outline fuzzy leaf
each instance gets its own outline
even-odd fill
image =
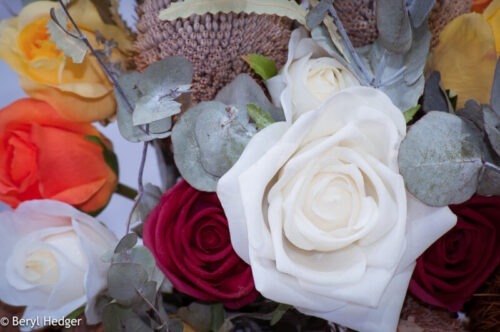
[[[323,0],[319,2],[317,6],[313,7],[309,12],[306,17],[306,22],[307,26],[311,29],[313,29],[320,25],[324,19],[328,12],[329,6],[332,5],[332,0]]]
[[[110,267],[108,273],[108,291],[111,297],[113,297],[117,302],[125,305],[129,305],[135,302],[139,297],[137,290],[142,288],[148,280],[148,276],[146,271],[140,264],[134,263],[113,263]]]
[[[423,108],[424,112],[436,111],[451,112],[451,105],[445,92],[440,83],[440,76],[439,72],[431,72],[431,74],[425,83],[423,99]]]
[[[202,191],[215,191],[218,179],[236,162],[247,143],[256,131],[253,125],[249,123],[248,115],[244,112],[216,101],[203,102],[185,112],[178,121],[172,131],[172,139],[175,162],[181,174],[190,185]]]
[[[458,110],[455,114],[460,117],[467,120],[472,122],[476,127],[480,129],[480,131],[484,131],[484,124],[483,107],[478,103],[474,100],[468,100],[465,104],[463,109]]]
[[[500,116],[500,59],[499,57],[496,64],[494,78],[491,93],[490,104],[493,110],[496,114]]]
[[[72,58],[73,63],[82,63],[87,53],[87,47],[84,42],[65,33],[60,26],[64,27],[68,27],[68,19],[64,11],[60,8],[55,11],[53,7],[50,11],[52,19],[48,21],[47,26],[48,32],[50,35],[50,40],[56,44],[56,48],[64,53],[64,55]],[[55,22],[59,22],[59,25]]]
[[[420,27],[425,20],[428,16],[434,5],[437,0],[407,0],[407,6],[412,25],[414,27]]]
[[[239,74],[231,83],[227,85],[218,92],[214,100],[225,104],[234,106],[240,110],[246,110],[248,104],[255,104],[268,112],[275,121],[284,121],[285,119],[284,114],[282,109],[277,107],[271,103],[258,83],[251,77],[247,74]]]
[[[262,55],[256,54],[250,54],[242,56],[242,57],[245,62],[247,62],[251,69],[255,71],[261,78],[265,80],[269,79],[277,74],[277,70],[276,65],[274,61]]]
[[[500,115],[496,114],[488,105],[483,106],[484,126],[487,137],[493,149],[497,155],[500,155]]]
[[[405,5],[405,0],[378,0],[376,8],[377,26],[379,33],[379,39],[384,48],[394,53],[399,54],[407,52],[410,48],[412,43],[412,31],[408,14]]]
[[[432,206],[442,206],[461,203],[471,197],[477,188],[479,172],[482,166],[482,143],[480,133],[475,127],[452,114],[441,112],[430,112],[411,127],[399,150],[399,161],[400,171],[404,178],[407,190],[425,203]]]
[[[406,124],[407,124],[412,120],[416,113],[420,110],[421,106],[422,105],[417,105],[409,109],[404,112],[403,113],[405,120]]]
[[[261,107],[258,106],[254,104],[248,104],[247,107],[247,112],[252,120],[254,121],[258,129],[262,129],[273,123],[274,123],[274,121],[269,113],[264,113]]]

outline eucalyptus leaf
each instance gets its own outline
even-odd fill
[[[132,263],[112,263],[108,272],[108,292],[119,304],[129,305],[138,300],[139,296],[137,290],[142,288],[148,280],[148,275],[145,269],[140,264]]]
[[[313,29],[320,25],[324,19],[328,12],[329,6],[333,4],[332,0],[322,0],[316,6],[309,10],[309,11],[306,17],[306,25],[310,28],[308,29]]]
[[[407,7],[411,21],[413,27],[420,27],[425,20],[428,16],[432,9],[436,1],[437,0],[407,0]]]
[[[489,163],[486,164],[481,173],[479,179],[479,183],[477,191],[478,195],[489,196],[500,196],[500,167]]]
[[[463,109],[458,110],[455,114],[460,117],[469,121],[470,121],[478,128],[482,131],[484,131],[484,124],[483,107],[476,101],[471,99],[466,102]]]
[[[114,253],[119,253],[127,251],[133,248],[136,244],[138,239],[137,234],[133,233],[128,233],[119,241],[115,249]]]
[[[483,106],[484,126],[487,137],[493,149],[497,155],[500,155],[500,115],[496,114],[492,109],[492,108],[487,105]]]
[[[157,289],[157,283],[154,281],[147,281],[141,288],[137,290],[138,293],[142,299],[142,301],[138,301],[134,303],[132,307],[136,312],[140,313],[144,312],[145,313],[151,309],[151,304],[156,303]]]
[[[186,322],[191,326],[198,332],[210,332],[210,325],[212,317],[212,313],[210,305],[201,304],[196,302],[192,302],[189,306],[179,308],[177,314],[182,320]]]
[[[172,139],[175,162],[183,178],[192,186],[199,190],[206,191],[215,191],[218,179],[237,161],[247,143],[257,130],[249,121],[248,116],[245,112],[213,100],[212,102],[203,102],[185,112],[177,122],[172,132]]]
[[[128,140],[135,142],[169,137],[172,123],[171,117],[181,112],[181,104],[175,100],[184,93],[188,92],[192,78],[192,67],[189,61],[181,57],[168,57],[149,66],[143,73],[135,72],[128,73],[120,77],[119,82],[131,105],[124,99],[119,90],[115,89],[118,102],[118,123],[121,134]]]
[[[138,246],[133,248],[130,252],[130,260],[132,263],[136,263],[140,265],[145,269],[148,274],[148,280],[153,275],[153,271],[156,267],[156,263],[154,257],[148,248],[144,246]]]
[[[160,188],[148,182],[144,187],[144,191],[140,198],[137,204],[137,208],[133,211],[131,219],[132,223],[140,221],[144,223],[151,212],[157,205],[161,198],[163,194]]]
[[[116,303],[109,303],[104,309],[102,319],[103,317],[103,325],[105,331],[113,331],[136,332],[147,332],[154,330],[142,320],[134,311],[129,308],[124,307]]]
[[[499,116],[500,116],[500,58],[498,58],[497,61],[495,70],[494,74],[494,78],[491,93],[490,104],[494,112]]]
[[[243,73],[238,75],[234,80],[219,91],[214,100],[225,104],[234,106],[240,110],[246,110],[248,104],[254,104],[260,107],[264,110],[268,112],[275,121],[284,121],[285,119],[284,114],[281,108],[277,107],[271,103],[260,86],[251,76]]]
[[[61,27],[68,27],[68,19],[62,7],[56,10],[53,7],[50,12],[52,19],[47,21],[47,28],[50,36],[50,40],[56,44],[56,48],[64,53],[65,56],[70,57],[74,63],[82,63],[87,53],[87,46],[82,40],[69,35],[63,31]],[[75,33],[75,31],[70,29],[70,32]]]
[[[477,189],[479,173],[482,167],[482,142],[480,133],[475,127],[452,114],[441,112],[430,112],[411,127],[399,150],[399,161],[400,171],[403,176],[408,191],[425,203],[432,206],[443,206],[460,203],[471,197]]]
[[[391,52],[398,54],[406,53],[410,49],[412,42],[412,30],[408,13],[405,4],[405,0],[378,0],[376,6],[377,26],[379,33],[379,39],[384,48]]]
[[[445,91],[441,85],[441,77],[439,72],[434,71],[428,78],[425,83],[423,98],[423,108],[424,112],[436,111],[451,112],[452,108]]]

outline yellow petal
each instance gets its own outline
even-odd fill
[[[500,56],[500,0],[493,0],[483,13],[483,16],[487,21],[490,25],[492,30],[495,37],[497,56]]]
[[[459,16],[448,24],[440,34],[440,42],[429,59],[429,69],[439,71],[442,78],[442,83],[445,88],[454,90],[458,95],[457,107],[462,107],[468,99],[474,99],[481,103],[489,103],[494,71],[496,62],[496,51],[493,33],[489,25],[480,14],[470,13]]]

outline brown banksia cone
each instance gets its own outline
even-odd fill
[[[345,29],[354,47],[360,47],[371,43],[377,39],[378,35],[376,16],[376,0],[338,0],[334,2],[334,6]]]
[[[275,61],[279,69],[287,61],[288,44],[293,22],[289,19],[273,15],[262,15],[241,13],[193,15],[186,19],[177,19],[173,21],[160,21],[158,15],[161,10],[167,8],[173,0],[143,0],[137,5],[138,21],[137,28],[138,34],[134,49],[136,54],[135,61],[138,70],[143,70],[154,62],[169,56],[178,55],[183,56],[189,60],[193,67],[193,102],[212,100],[220,89],[241,73],[247,73],[256,76],[241,56],[253,53],[263,55]]]
[[[439,34],[448,23],[460,15],[467,13],[471,11],[472,4],[472,0],[437,0],[429,16],[429,28],[432,34],[431,49],[435,47],[439,42]]]

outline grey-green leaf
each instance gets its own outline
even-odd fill
[[[495,113],[500,116],[500,57],[497,61],[495,70],[493,83],[491,93],[490,104]]]
[[[485,130],[488,139],[493,149],[497,155],[500,155],[500,115],[496,114],[489,105],[483,105],[484,126]]]
[[[332,0],[323,0],[318,3],[318,5],[312,8],[307,15],[306,20],[306,25],[310,28],[308,29],[313,29],[317,27],[317,26],[321,24],[328,12],[329,6],[332,5]]]
[[[432,206],[443,206],[460,203],[471,197],[477,189],[479,172],[482,166],[482,142],[480,133],[475,127],[452,114],[441,112],[430,112],[411,127],[399,150],[399,161],[400,171],[404,178],[407,190],[425,203]]]
[[[434,5],[437,0],[407,0],[407,6],[412,25],[414,27],[420,27],[425,20],[428,16]]]
[[[451,112],[452,108],[445,91],[442,87],[440,82],[441,80],[440,73],[435,71],[434,70],[428,78],[425,83],[423,99],[423,108],[424,112],[436,111]]]
[[[47,22],[47,28],[50,35],[50,39],[56,44],[56,48],[64,53],[64,56],[71,57],[73,62],[78,64],[82,63],[87,53],[87,47],[84,42],[80,39],[75,38],[65,33],[57,23],[53,20],[56,20],[63,27],[68,27],[68,19],[64,11],[60,8],[55,11],[53,7],[50,12],[52,17],[52,19]]]
[[[479,179],[479,183],[477,191],[478,195],[489,196],[500,196],[500,167],[494,164],[486,163],[480,175]]]
[[[136,244],[138,239],[137,234],[133,233],[128,233],[120,240],[116,247],[114,252],[117,253],[121,253],[129,250],[133,248]]]
[[[287,304],[281,304],[281,302],[275,310],[274,310],[270,323],[271,326],[273,326],[279,322],[284,315],[292,306]]]
[[[214,332],[217,332],[223,324],[224,322],[224,317],[225,313],[223,304],[221,303],[211,304],[211,319],[210,330]]]
[[[378,0],[376,8],[377,26],[379,33],[379,40],[386,49],[394,53],[400,54],[406,52],[410,49],[412,42],[412,31],[409,16],[405,4],[405,0]]]
[[[144,187],[144,191],[137,204],[137,208],[133,212],[131,219],[132,223],[140,221],[145,222],[147,218],[150,213],[156,206],[160,200],[163,194],[160,188],[148,182]]]
[[[470,98],[465,104],[463,109],[458,110],[455,114],[460,117],[469,121],[470,121],[478,128],[482,131],[484,131],[484,124],[483,107],[476,101]]]
[[[108,273],[108,292],[119,304],[129,305],[136,301],[139,297],[137,290],[142,288],[148,280],[148,275],[145,269],[140,264],[132,263],[113,263],[110,267]]]
[[[246,110],[248,104],[254,104],[260,107],[264,110],[268,112],[275,121],[284,121],[285,119],[284,114],[281,108],[277,107],[271,103],[258,83],[251,77],[247,74],[243,73],[238,75],[234,80],[219,91],[214,99],[225,104],[234,106],[240,110]]]
[[[172,131],[172,139],[175,162],[182,176],[191,186],[203,191],[215,191],[218,179],[237,161],[247,143],[256,131],[254,126],[248,122],[248,116],[245,112],[213,100],[212,102],[203,102],[185,112],[178,121]]]

